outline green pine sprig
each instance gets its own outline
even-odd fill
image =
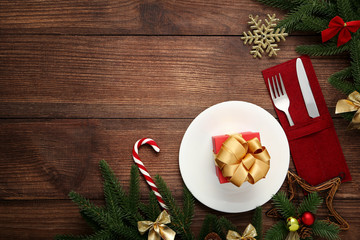
[[[267,5],[278,8],[285,10],[291,10],[293,9],[300,4],[301,4],[305,1],[303,0],[290,0],[286,1],[280,0],[257,0],[260,2],[266,5]]]
[[[297,213],[299,217],[300,216],[305,212],[312,212],[314,215],[316,212],[318,207],[322,204],[323,200],[322,199],[317,192],[313,192],[308,195],[304,199],[299,205],[297,209]]]
[[[288,199],[285,192],[281,191],[274,195],[272,199],[277,210],[286,220],[288,217],[292,217],[297,218],[301,217],[304,212],[309,212],[316,213],[317,208],[322,204],[322,199],[317,192],[313,192],[308,194],[299,205],[296,210],[294,205]],[[315,220],[314,224],[310,226],[313,232],[313,235],[321,237],[329,240],[333,240],[338,239],[339,230],[339,226],[335,225],[335,224],[323,221]],[[266,232],[265,237],[266,240],[283,240],[289,233],[289,231],[285,221],[281,220],[274,225]],[[305,239],[311,240],[312,236]]]
[[[349,45],[345,44],[339,47],[338,48],[335,41],[331,41],[331,42],[323,44],[307,45],[296,46],[296,51],[301,54],[304,54],[314,56],[325,56],[336,55],[340,54],[349,50]]]
[[[150,191],[149,194],[149,202],[148,204],[142,203],[139,204],[140,211],[145,214],[145,219],[147,219],[151,221],[155,221],[161,212],[161,210],[157,200],[156,196],[153,191]]]
[[[347,95],[354,91],[354,87],[354,83],[353,83],[347,80],[352,77],[352,69],[353,68],[349,67],[342,70],[331,75],[328,80],[330,84]]]
[[[239,232],[239,229],[228,219],[224,217],[216,217],[218,216],[211,214],[207,214],[204,220],[198,236],[197,239],[199,240],[203,240],[209,233],[214,232],[219,235],[220,239],[225,239],[228,231],[231,230]]]
[[[203,222],[202,227],[201,226],[200,231],[197,238],[199,240],[203,240],[209,233],[214,232],[215,226],[216,221],[217,223],[217,216],[216,216],[212,214],[207,214]]]
[[[289,231],[284,221],[280,221],[275,224],[266,232],[265,236],[265,240],[284,240],[289,233]]]
[[[257,207],[255,210],[254,215],[252,220],[252,224],[255,228],[257,232],[257,237],[254,237],[258,240],[262,240],[262,228],[263,224],[262,217],[262,209],[261,207]]]
[[[335,240],[340,239],[339,236],[339,232],[340,230],[338,225],[324,221],[315,220],[314,224],[311,227],[314,235],[330,240]]]
[[[172,218],[171,227],[173,229],[180,235],[182,239],[187,240],[192,240],[195,238],[191,230],[192,216],[193,210],[193,200],[189,200],[192,196],[185,186],[184,189],[183,194],[188,196],[184,196],[184,198],[191,202],[184,204],[184,208],[180,208],[177,204],[170,190],[167,186],[164,180],[157,174],[155,177],[155,182],[164,201]]]
[[[352,61],[351,62],[352,73],[354,80],[354,86],[356,91],[360,92],[360,33],[358,32],[357,32],[351,41],[350,45],[350,56]]]
[[[272,197],[272,199],[276,208],[279,212],[285,219],[296,216],[296,209],[294,205],[288,198],[285,192],[281,191],[280,191]]]

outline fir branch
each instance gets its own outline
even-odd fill
[[[316,1],[312,0],[308,0],[310,4],[312,4],[313,7],[312,12],[313,15],[320,15],[328,18],[329,21],[334,17],[337,15],[337,8],[336,4],[332,3],[329,1],[320,0]]]
[[[194,214],[194,199],[192,195],[186,186],[184,184],[183,191],[183,199],[184,203],[183,207],[184,217],[184,222],[189,225],[191,225]]]
[[[223,233],[226,235],[229,229],[230,230],[231,230],[239,232],[238,228],[234,225],[231,221],[224,217],[220,217],[218,220],[220,228],[221,228]]]
[[[350,82],[346,80],[352,78],[352,70],[351,66],[333,74],[329,77],[328,82],[334,87],[341,91],[347,95],[354,91],[354,84],[351,82]]]
[[[98,231],[101,230],[101,226],[90,217],[82,210],[80,210],[80,213],[82,217],[89,225],[94,231]]]
[[[131,214],[136,226],[137,226],[137,221],[141,221],[141,216],[138,211],[139,207],[140,197],[139,175],[139,171],[136,165],[135,164],[131,166],[130,179],[130,188],[129,190],[127,208]]]
[[[353,20],[358,20],[354,14],[354,9],[349,0],[337,0],[338,15],[346,22]]]
[[[100,169],[104,180],[104,184],[107,184],[107,187],[109,187],[109,191],[113,192],[116,197],[116,205],[123,207],[126,205],[126,194],[118,180],[109,166],[105,160],[101,160],[99,164],[100,165]]]
[[[134,240],[141,240],[145,238],[138,232],[137,227],[135,229],[133,226],[129,226],[122,223],[117,223],[119,224],[110,225],[110,227],[118,236],[119,237],[115,239],[119,239]]]
[[[312,56],[323,56],[334,55],[342,53],[349,50],[349,45],[347,44],[341,45],[343,46],[337,47],[337,46],[335,42],[329,42],[331,43],[312,45],[301,45],[296,47],[296,51],[301,54],[304,54]]]
[[[319,33],[328,27],[328,20],[321,18],[313,16],[306,16],[308,15],[304,16],[303,15],[302,22],[300,23],[296,26],[296,30],[305,31],[309,31]]]
[[[161,212],[156,196],[153,191],[150,191],[149,194],[149,204],[140,203],[139,207],[140,209],[145,215],[147,220],[155,221]]]
[[[316,213],[317,208],[322,204],[322,199],[317,192],[313,192],[308,195],[303,200],[300,204],[297,209],[297,213],[301,216],[303,213],[308,211],[309,212]]]
[[[295,217],[296,215],[296,210],[294,205],[293,204],[288,198],[285,192],[281,191],[280,191],[273,196],[272,199],[276,208],[282,216],[286,219],[289,217]]]
[[[203,240],[206,236],[208,234],[211,232],[213,232],[215,228],[215,222],[217,221],[217,217],[216,216],[212,214],[207,214],[204,220],[198,236],[197,239],[199,240]]]
[[[112,222],[116,224],[121,224],[125,217],[129,223],[133,226],[137,226],[137,222],[140,218],[133,212],[137,212],[137,208],[135,209],[131,208],[129,202],[132,203],[127,199],[126,195],[112,170],[109,166],[106,161],[103,160],[99,162],[100,168],[104,181],[104,193],[106,204],[107,211],[110,216]]]
[[[106,228],[109,222],[108,217],[103,209],[91,203],[90,201],[79,194],[73,191],[72,190],[69,194],[70,199],[78,205],[81,211],[89,217],[93,221],[99,224],[102,228]]]
[[[191,227],[189,222],[185,222],[184,219],[184,212],[180,210],[179,206],[176,204],[175,200],[165,182],[159,175],[155,175],[155,182],[163,198],[165,203],[169,209],[169,212],[172,217],[171,224],[171,225],[176,232],[180,235],[182,239],[187,240],[193,240],[194,238],[193,234],[191,231],[190,227]]]
[[[303,4],[299,5],[288,13],[283,20],[282,20],[277,24],[276,28],[285,28],[286,32],[289,33],[294,32],[292,31],[296,30],[296,26],[301,20],[304,15],[308,15],[311,14],[313,8],[312,4]]]
[[[275,224],[266,232],[265,236],[265,240],[284,240],[288,234],[289,232],[289,231],[286,225],[283,221],[280,221]]]
[[[257,207],[255,210],[254,215],[252,220],[252,224],[255,228],[257,232],[257,236],[256,239],[258,240],[262,240],[262,228],[263,224],[262,219],[262,207]]]
[[[335,240],[340,239],[338,235],[340,230],[338,225],[324,221],[315,220],[315,221],[311,227],[314,235],[330,240]]]
[[[359,32],[358,32],[354,34],[352,39],[349,41],[351,41],[350,46],[351,44],[350,50],[351,48],[350,54],[351,60],[352,74],[354,79],[354,83],[355,89],[356,90],[359,92],[360,92],[360,36]]]
[[[256,0],[259,2],[267,5],[272,7],[279,8],[285,10],[291,10],[297,7],[298,5],[303,3],[305,1],[303,0],[291,0],[287,1],[279,0]]]

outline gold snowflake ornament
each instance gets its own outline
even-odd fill
[[[249,53],[255,58],[262,58],[262,55],[265,51],[269,57],[277,56],[277,51],[281,50],[279,49],[276,42],[280,42],[281,40],[285,41],[285,37],[289,35],[285,32],[285,28],[279,29],[279,28],[275,30],[276,24],[279,20],[274,13],[272,16],[268,13],[268,19],[265,19],[266,24],[262,24],[262,19],[259,20],[259,16],[255,16],[249,15],[250,20],[248,23],[253,31],[243,32],[244,36],[240,38],[244,41],[244,44],[249,44],[249,45],[253,44],[252,49]]]

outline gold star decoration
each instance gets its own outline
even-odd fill
[[[330,212],[330,216],[326,220],[333,223],[338,225],[341,230],[349,230],[349,225],[340,215],[333,207],[333,200],[337,190],[341,184],[341,178],[337,177],[318,185],[314,186],[310,185],[303,179],[294,173],[290,171],[288,171],[287,177],[290,196],[290,201],[294,199],[296,189],[295,188],[295,184],[298,184],[301,188],[303,190],[308,193],[315,192],[323,192],[327,191],[326,199],[325,202],[329,212]],[[280,216],[276,210],[277,209],[273,208],[266,212],[267,217],[272,217],[279,218]],[[334,217],[335,221],[331,221],[330,217]]]

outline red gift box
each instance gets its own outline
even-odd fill
[[[213,150],[214,154],[217,154],[219,151],[223,143],[229,136],[230,135],[219,135],[217,136],[213,136],[212,138],[213,146]],[[245,132],[241,133],[243,138],[247,141],[248,141],[256,137],[257,138],[258,138],[260,142],[260,134],[257,132]],[[221,171],[219,167],[216,164],[215,166],[216,174],[219,180],[220,184],[226,183],[229,182],[228,179],[223,176]]]

